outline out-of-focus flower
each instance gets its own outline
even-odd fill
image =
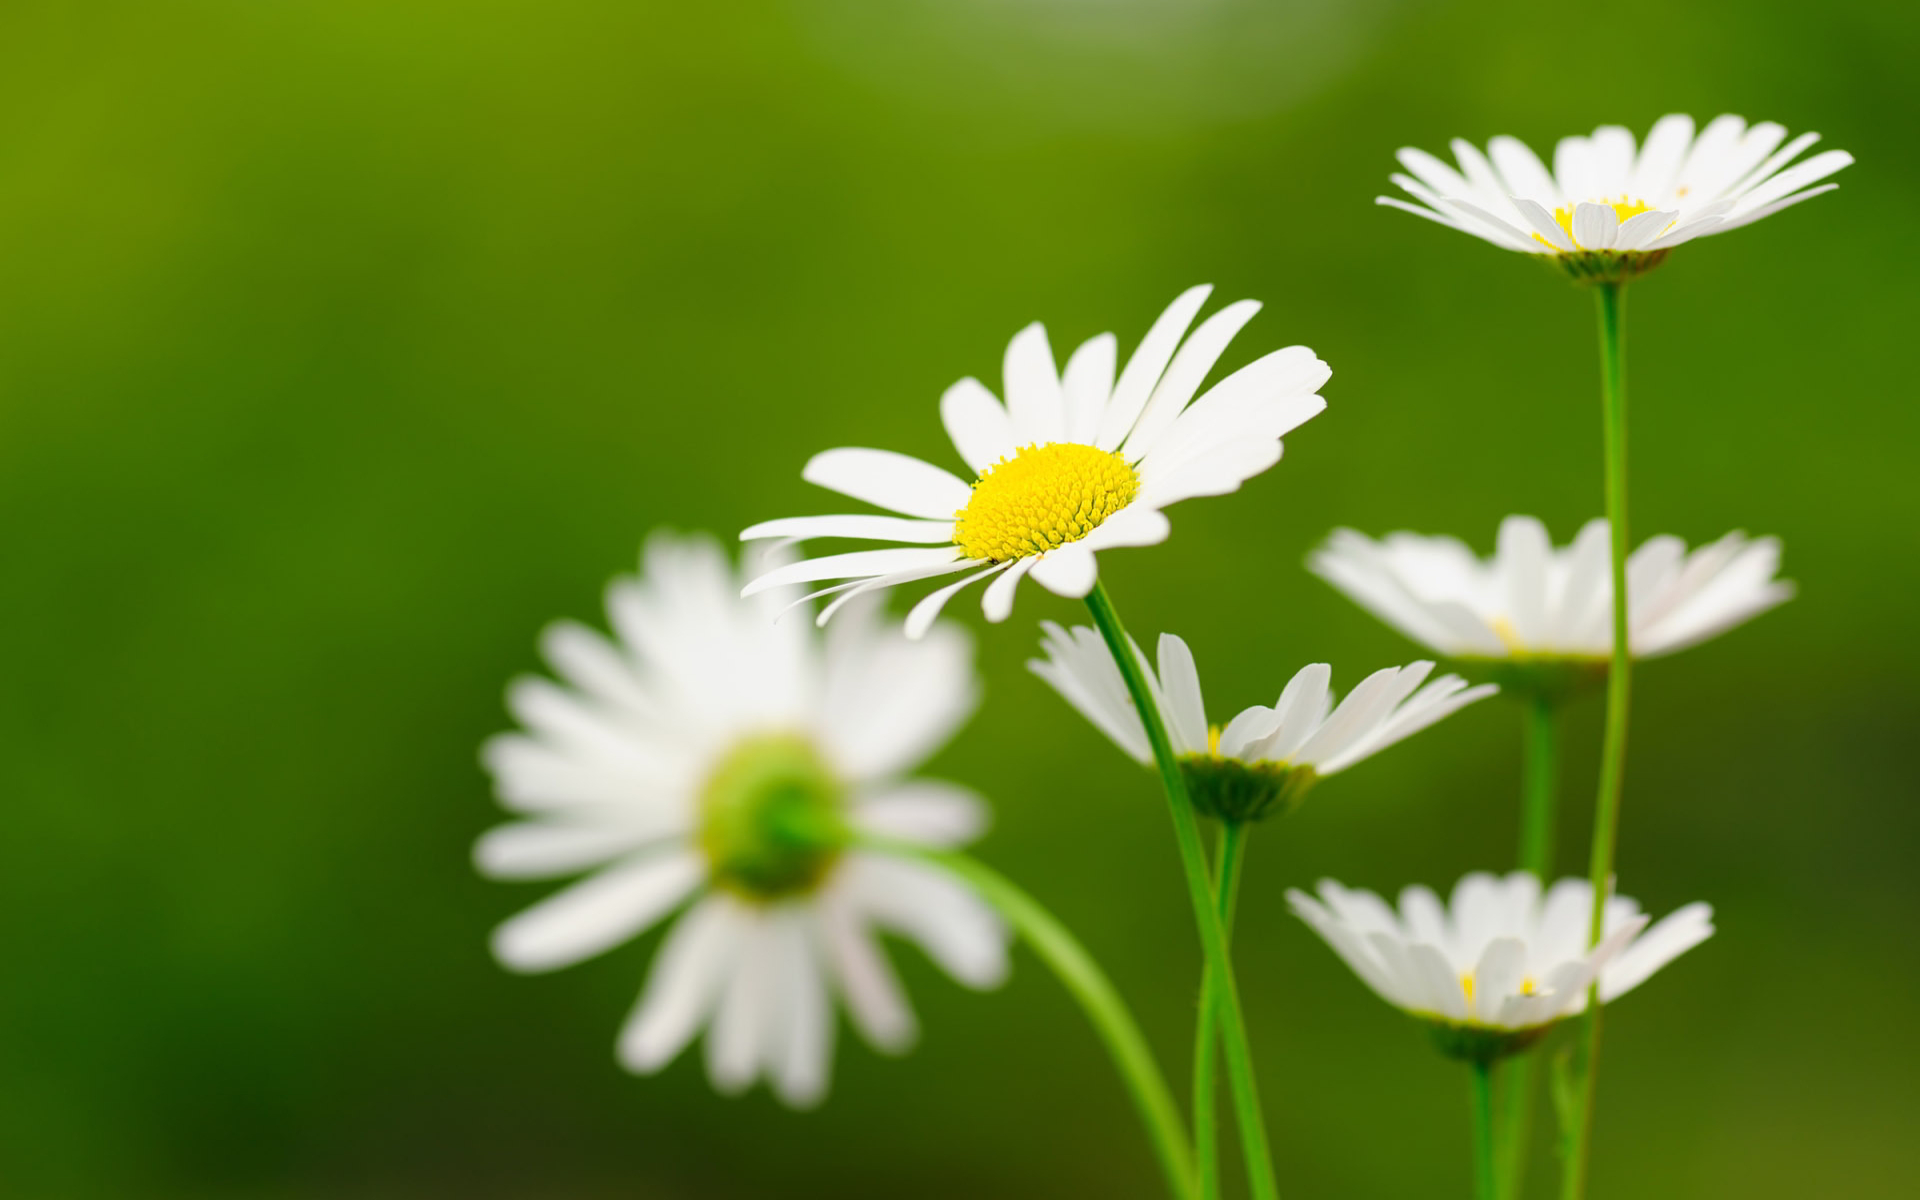
[[[851,614],[823,640],[806,621],[775,622],[789,595],[739,598],[741,579],[710,539],[655,536],[646,547],[643,578],[617,578],[607,596],[613,641],[574,623],[555,624],[543,637],[544,654],[565,683],[523,678],[509,689],[508,704],[525,729],[493,738],[483,752],[503,804],[524,818],[482,836],[474,853],[481,872],[502,880],[593,874],[502,924],[492,942],[500,962],[522,972],[561,968],[619,945],[689,904],[660,947],[643,995],[618,1038],[618,1058],[636,1072],[659,1070],[705,1028],[708,1072],[716,1089],[737,1093],[762,1075],[789,1105],[813,1105],[828,1087],[837,993],[858,1029],[880,1050],[904,1050],[917,1027],[875,937],[883,929],[915,939],[953,978],[978,989],[998,985],[1007,970],[1007,931],[988,905],[950,876],[917,860],[859,844],[860,833],[929,846],[961,845],[982,831],[987,812],[976,796],[950,783],[903,778],[959,729],[978,700],[968,638],[948,625],[913,643],[868,607]]]

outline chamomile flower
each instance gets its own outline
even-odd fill
[[[1280,460],[1282,436],[1325,408],[1317,392],[1331,372],[1309,349],[1297,346],[1269,353],[1194,397],[1230,341],[1261,307],[1251,300],[1230,304],[1187,333],[1212,289],[1201,285],[1182,294],[1157,320],[1116,379],[1116,339],[1105,333],[1082,344],[1059,371],[1043,326],[1033,323],[1011,339],[1004,361],[1005,405],[975,378],[962,379],[941,397],[941,418],[971,481],[922,460],[886,450],[847,448],[824,451],[806,464],[802,478],[894,513],[785,518],[756,525],[741,533],[744,540],[840,538],[905,544],[793,562],[752,581],[746,592],[833,579],[849,581],[816,594],[844,593],[819,614],[822,624],[851,596],[911,582],[962,574],[925,597],[906,618],[909,636],[920,636],[957,591],[989,577],[982,606],[992,622],[1009,616],[1018,584],[1028,575],[1062,597],[1082,598],[1095,586],[1097,551],[1160,543],[1170,531],[1163,509],[1183,499],[1229,493]]]
[[[645,548],[645,578],[618,578],[607,595],[614,640],[568,622],[548,629],[542,649],[564,684],[528,677],[510,688],[508,705],[526,728],[490,740],[483,753],[503,804],[522,818],[486,833],[475,848],[477,867],[493,879],[537,879],[593,873],[504,923],[492,941],[502,964],[527,973],[562,968],[622,944],[687,905],[658,951],[644,992],[618,1038],[618,1059],[635,1072],[658,1071],[706,1028],[707,1071],[716,1089],[733,1094],[764,1076],[787,1104],[807,1107],[825,1095],[831,1065],[836,994],[865,1038],[881,1050],[900,1051],[915,1037],[915,1022],[875,936],[882,929],[914,939],[951,976],[975,989],[997,986],[1007,970],[1007,933],[995,912],[952,877],[915,859],[858,844],[861,832],[928,846],[957,846],[980,833],[987,813],[976,796],[952,784],[905,777],[964,723],[978,696],[967,636],[947,625],[912,643],[864,607],[821,640],[808,623],[773,621],[790,598],[774,593],[743,601],[738,577],[710,539],[655,536]]]
[[[1697,237],[1738,228],[1838,186],[1834,182],[1812,186],[1854,161],[1845,151],[1830,150],[1793,163],[1820,135],[1808,133],[1788,141],[1786,129],[1769,121],[1749,126],[1738,116],[1721,115],[1696,134],[1692,117],[1675,114],[1657,120],[1637,152],[1633,134],[1619,126],[1600,126],[1590,137],[1572,136],[1557,143],[1550,172],[1531,149],[1513,137],[1494,137],[1485,153],[1462,139],[1451,143],[1458,169],[1419,149],[1403,148],[1397,157],[1412,175],[1393,174],[1392,180],[1418,203],[1382,196],[1377,201],[1449,225],[1503,248],[1554,259],[1579,279],[1624,279],[1654,267],[1672,249]]]
[[[1496,553],[1483,561],[1457,539],[1398,532],[1377,541],[1349,529],[1336,530],[1309,559],[1309,568],[1362,606],[1412,639],[1446,658],[1521,669],[1495,674],[1573,680],[1604,675],[1613,648],[1609,525],[1603,518],[1590,521],[1567,547],[1554,548],[1543,524],[1530,516],[1508,516],[1499,529]],[[1776,538],[1751,539],[1737,531],[1691,551],[1675,536],[1655,536],[1632,553],[1627,564],[1631,652],[1641,658],[1668,654],[1709,639],[1791,598],[1794,586],[1777,578],[1781,548]]]
[[[1342,771],[1498,689],[1490,684],[1472,688],[1452,674],[1426,684],[1433,662],[1379,670],[1362,681],[1337,707],[1329,687],[1331,672],[1327,664],[1312,664],[1293,675],[1272,707],[1250,706],[1222,727],[1208,725],[1197,668],[1187,644],[1174,634],[1161,634],[1157,674],[1138,647],[1134,647],[1162,715],[1196,809],[1223,820],[1244,821],[1291,809],[1318,779]],[[1145,765],[1153,761],[1146,732],[1120,672],[1095,629],[1043,622],[1045,658],[1030,660],[1027,666],[1129,755]]]
[[[1460,880],[1446,906],[1427,887],[1411,886],[1402,891],[1397,912],[1377,895],[1323,879],[1317,899],[1296,889],[1287,893],[1290,905],[1379,997],[1428,1023],[1443,1049],[1460,1057],[1485,1060],[1525,1047],[1560,1020],[1584,1011],[1596,974],[1601,1001],[1611,1003],[1714,932],[1711,907],[1703,903],[1686,904],[1653,926],[1634,900],[1617,895],[1607,898],[1602,941],[1588,946],[1594,889],[1586,879],[1565,878],[1544,892],[1531,872],[1517,871],[1502,878],[1478,872]]]

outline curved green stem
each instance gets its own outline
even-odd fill
[[[1490,1065],[1483,1061],[1476,1061],[1471,1065],[1474,1154],[1475,1162],[1475,1194],[1478,1200],[1494,1200],[1497,1196],[1493,1137]]]
[[[1542,691],[1525,697],[1522,818],[1519,845],[1520,866],[1545,884],[1550,880],[1555,845],[1557,754],[1556,724],[1557,704]],[[1498,1194],[1507,1200],[1520,1196],[1525,1173],[1532,1107],[1535,1097],[1534,1052],[1527,1051],[1505,1059],[1500,1067],[1499,1115],[1495,1130],[1498,1155]]]
[[[1211,878],[1196,815],[1154,695],[1118,615],[1102,584],[1097,582],[1085,600],[1142,719],[1165,790],[1207,968],[1216,977],[1221,1043],[1251,1188],[1256,1200],[1276,1200],[1278,1195],[1244,1021],[1223,924],[1214,902]]]
[[[1178,1107],[1145,1040],[1120,995],[1096,962],[1065,926],[1029,894],[994,869],[964,854],[882,839],[869,839],[869,844],[936,864],[964,881],[999,912],[1055,974],[1079,1004],[1102,1039],[1129,1090],[1175,1197],[1192,1200],[1195,1174],[1191,1150]]]
[[[1612,879],[1626,753],[1631,659],[1626,568],[1628,541],[1627,500],[1627,427],[1624,376],[1623,283],[1597,284],[1605,421],[1606,503],[1611,535],[1611,562],[1613,647],[1606,702],[1606,721],[1591,849],[1590,876],[1594,895],[1589,942],[1597,945],[1604,933],[1604,904]],[[1586,1195],[1602,1017],[1597,983],[1590,991],[1580,1095],[1563,1170],[1562,1193],[1565,1200],[1581,1200]]]
[[[1193,1110],[1196,1157],[1200,1174],[1200,1200],[1219,1200],[1220,1190],[1217,1149],[1216,1101],[1217,1083],[1215,1073],[1218,1005],[1216,980],[1210,968],[1204,972],[1197,1026],[1193,1073]],[[1217,842],[1214,891],[1216,906],[1227,937],[1231,937],[1241,867],[1245,853],[1247,828],[1243,822],[1222,822]]]

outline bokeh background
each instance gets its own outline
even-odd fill
[[[1734,235],[1695,243],[1631,293],[1630,350],[1636,527],[1704,541],[1735,527],[1783,536],[1801,598],[1747,628],[1640,673],[1621,858],[1624,887],[1656,910],[1711,898],[1722,932],[1610,1016],[1598,1133],[1597,1197],[1888,1197],[1920,1195],[1916,812],[1914,248],[1915,9],[1868,0],[1584,13],[1530,5],[1134,0],[792,0],[728,5],[479,0],[75,4],[14,0],[0,10],[0,829],[0,1192],[21,1197],[1157,1196],[1160,1184],[1098,1045],[1048,974],[1024,955],[1003,993],[967,994],[902,950],[924,1044],[897,1062],[844,1039],[832,1100],[812,1115],[710,1094],[695,1055],[653,1080],[624,1076],[611,1051],[653,939],[549,978],[509,977],[486,954],[489,928],[542,891],[480,882],[467,853],[497,814],[475,754],[550,618],[599,618],[601,589],[655,525],[719,530],[830,505],[796,473],[813,449],[855,442],[946,457],[935,398],[963,373],[995,379],[1006,338],[1039,317],[1062,348],[1111,328],[1128,348],[1176,291],[1203,279],[1268,304],[1226,363],[1301,341],[1334,364],[1328,412],[1289,440],[1286,462],[1234,497],[1182,507],[1169,545],[1102,560],[1135,632],[1179,629],[1195,644],[1217,710],[1266,700],[1298,664],[1327,658],[1346,682],[1414,651],[1302,570],[1303,554],[1333,525],[1459,533],[1486,550],[1502,514],[1536,512],[1564,539],[1601,506],[1591,303],[1538,265],[1373,205],[1398,147],[1512,132],[1533,141],[1674,110],[1778,119],[1857,154],[1838,193]],[[1465,1082],[1282,909],[1283,889],[1326,875],[1386,890],[1511,861],[1518,780],[1517,712],[1488,702],[1334,783],[1255,841],[1243,910],[1242,971],[1286,1193],[1350,1199],[1467,1194]],[[983,851],[1061,911],[1123,984],[1175,1077],[1183,1075],[1197,957],[1164,813],[1150,783],[1022,670],[1040,620],[1075,610],[1029,587],[1013,620],[980,638],[989,703],[935,767],[992,795],[999,820]],[[1563,868],[1582,862],[1600,712],[1591,702],[1568,715]]]

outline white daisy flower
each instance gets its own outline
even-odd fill
[[[1451,142],[1458,169],[1419,149],[1403,148],[1397,156],[1413,177],[1396,173],[1390,178],[1418,203],[1382,196],[1376,200],[1467,232],[1506,249],[1555,258],[1577,277],[1619,280],[1652,268],[1673,248],[1700,236],[1736,229],[1838,186],[1833,183],[1811,186],[1854,161],[1845,151],[1830,150],[1788,166],[1820,136],[1808,133],[1787,141],[1787,130],[1769,121],[1749,126],[1738,116],[1721,115],[1696,134],[1692,117],[1676,114],[1657,120],[1637,152],[1633,135],[1621,126],[1602,126],[1589,137],[1567,137],[1556,145],[1551,173],[1528,147],[1513,137],[1494,137],[1485,153],[1462,139]]]
[[[1273,706],[1249,706],[1223,727],[1208,724],[1196,665],[1188,646],[1176,635],[1161,634],[1157,674],[1137,646],[1133,648],[1162,714],[1196,809],[1223,820],[1244,821],[1293,808],[1318,779],[1340,772],[1498,689],[1493,684],[1470,688],[1458,676],[1446,675],[1422,687],[1435,664],[1425,661],[1368,675],[1336,708],[1327,664],[1312,664],[1292,676]],[[1030,660],[1027,666],[1129,755],[1145,765],[1153,761],[1145,728],[1101,636],[1093,628],[1043,622],[1045,659]]]
[[[1116,339],[1105,333],[1082,344],[1059,372],[1043,326],[1035,322],[1014,337],[1005,355],[1005,405],[977,380],[967,377],[941,397],[941,418],[972,481],[921,460],[886,450],[845,448],[818,453],[803,469],[804,479],[896,513],[800,517],[768,521],[743,531],[742,539],[842,538],[908,544],[814,558],[774,570],[750,584],[748,591],[840,578],[851,581],[815,594],[846,593],[820,613],[823,624],[847,598],[876,589],[965,572],[923,599],[906,619],[910,636],[919,636],[958,590],[992,575],[982,606],[992,622],[1009,616],[1018,582],[1028,575],[1062,597],[1084,598],[1096,583],[1096,551],[1157,544],[1169,535],[1163,508],[1190,497],[1227,494],[1280,460],[1281,437],[1326,407],[1317,393],[1331,372],[1307,347],[1295,346],[1269,353],[1194,397],[1231,339],[1261,307],[1252,300],[1230,304],[1186,334],[1212,289],[1202,285],[1185,292],[1160,316],[1116,379]]]
[[[527,973],[565,967],[630,940],[684,904],[689,908],[664,938],[642,996],[618,1038],[619,1061],[638,1073],[660,1070],[705,1027],[708,1075],[720,1092],[737,1093],[762,1075],[788,1105],[813,1105],[827,1090],[838,996],[858,1030],[878,1049],[899,1052],[915,1037],[915,1022],[875,936],[882,929],[913,939],[954,978],[975,989],[996,986],[1007,972],[1007,934],[997,914],[953,877],[918,861],[856,844],[860,832],[932,846],[960,845],[981,833],[987,812],[975,795],[952,784],[903,777],[956,732],[978,700],[968,637],[949,625],[911,643],[869,608],[842,622],[822,641],[805,622],[775,623],[786,596],[739,597],[740,580],[711,539],[654,536],[644,551],[645,578],[617,578],[607,594],[613,641],[572,622],[555,624],[541,642],[563,685],[532,677],[514,683],[507,701],[525,729],[493,738],[483,752],[503,804],[524,818],[487,832],[474,849],[479,870],[496,879],[536,879],[594,872],[500,926],[492,945],[502,964]]]
[[[1532,516],[1508,516],[1501,525],[1495,555],[1482,560],[1457,539],[1397,532],[1377,541],[1350,529],[1337,529],[1309,559],[1309,568],[1398,631],[1446,658],[1564,669],[1579,678],[1604,676],[1613,648],[1609,524],[1602,518],[1587,523],[1568,547],[1554,548],[1544,525]],[[1684,542],[1672,536],[1653,537],[1632,553],[1627,564],[1631,651],[1645,659],[1671,653],[1713,637],[1789,599],[1795,586],[1778,578],[1781,543],[1736,532],[1689,552]]]
[[[1609,1004],[1714,932],[1711,906],[1698,902],[1684,906],[1648,929],[1649,919],[1631,898],[1615,895],[1606,900],[1603,941],[1588,947],[1594,889],[1586,878],[1564,878],[1542,894],[1539,881],[1529,872],[1519,870],[1502,878],[1479,872],[1459,880],[1446,907],[1427,887],[1411,886],[1402,891],[1397,912],[1374,893],[1322,880],[1318,900],[1296,889],[1287,893],[1290,905],[1381,998],[1428,1023],[1444,1049],[1460,1057],[1487,1059],[1525,1047],[1560,1020],[1584,1011],[1597,972],[1600,1000]]]

